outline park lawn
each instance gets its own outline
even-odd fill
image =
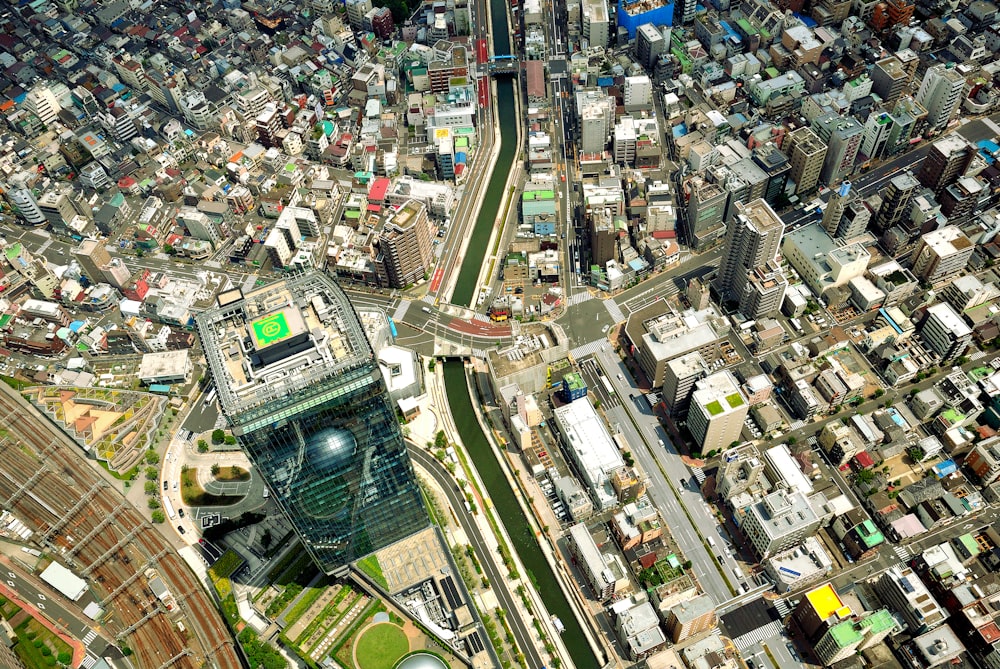
[[[373,626],[364,632],[357,642],[356,655],[359,669],[391,669],[402,656],[409,652],[409,641],[401,628],[391,623],[381,623]]]
[[[182,499],[185,505],[193,507],[210,506],[226,506],[234,504],[242,500],[243,496],[214,495],[206,492],[198,480],[196,468],[189,468],[181,473],[181,485]]]
[[[51,632],[43,625],[33,618],[29,617],[14,629],[18,642],[13,648],[15,652],[28,669],[38,669],[57,666],[57,658],[61,652],[72,654],[72,648]],[[47,649],[48,655],[44,654]],[[35,645],[41,642],[39,646]]]
[[[241,482],[250,480],[250,472],[243,468],[236,466],[227,466],[225,467],[221,467],[218,472],[214,477],[216,480],[226,482],[233,481],[237,481]]]
[[[17,613],[21,611],[20,607],[10,600],[4,597],[0,597],[0,615],[6,620],[12,619]]]

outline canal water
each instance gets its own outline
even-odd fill
[[[451,360],[444,364],[443,372],[449,404],[456,426],[492,501],[499,522],[503,524],[523,565],[534,582],[549,614],[557,615],[565,627],[562,639],[577,669],[597,669],[600,665],[592,652],[578,621],[541,550],[505,476],[476,418],[463,361]]]
[[[516,119],[515,115],[519,110],[515,108],[514,88],[517,78],[501,77],[496,79],[497,87],[496,108],[495,112],[499,122],[499,135],[494,137],[494,142],[500,142],[499,155],[489,181],[483,201],[451,299],[452,304],[475,307],[477,278],[489,253],[488,245],[507,180],[517,150]],[[495,55],[510,54],[510,45],[505,0],[490,0]],[[470,175],[469,179],[476,179],[476,175]]]

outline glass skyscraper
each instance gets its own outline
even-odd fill
[[[387,390],[370,343],[346,295],[332,279],[318,271],[311,271],[244,294],[238,289],[220,294],[216,307],[197,316],[197,324],[225,418],[314,560],[327,574],[342,571],[350,562],[427,527],[429,521]]]

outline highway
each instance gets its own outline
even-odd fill
[[[465,510],[465,499],[458,489],[453,477],[436,459],[420,447],[408,442],[408,450],[413,461],[432,477],[445,494],[452,511],[474,549],[481,565],[502,608],[509,613],[507,620],[515,637],[516,643],[528,660],[528,667],[543,667],[547,664],[540,657],[533,641],[534,634],[529,621],[524,620],[518,615],[512,615],[519,610],[514,600],[515,595],[509,589],[507,575],[498,568],[495,553],[485,540],[474,518]]]

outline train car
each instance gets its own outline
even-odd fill
[[[391,335],[394,339],[398,336],[396,327],[393,318],[387,315],[387,319]]]

